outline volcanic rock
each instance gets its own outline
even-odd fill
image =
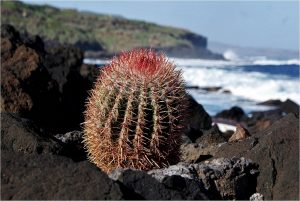
[[[293,101],[289,99],[287,99],[287,100],[283,102],[280,100],[268,100],[257,104],[260,105],[275,106],[283,112],[287,114],[289,113],[293,113],[299,116],[299,105]]]
[[[123,187],[117,183],[109,179],[108,176],[90,163],[86,161],[74,163],[71,159],[59,156],[44,154],[40,155],[34,154],[30,155],[5,151],[1,152],[1,165],[2,169],[1,174],[1,195],[2,199],[24,200],[28,199],[33,200],[60,200],[65,199],[70,200],[79,199],[98,200],[111,199],[115,200],[122,199],[135,199],[135,197],[125,197],[125,195],[122,191]]]
[[[183,143],[180,148],[181,150],[181,160],[179,161],[190,163],[197,163],[208,159],[213,157],[217,151],[217,150],[221,144],[219,145],[210,145],[206,146],[200,143]]]
[[[58,134],[53,137],[55,137],[64,143],[73,144],[81,144],[83,139],[83,132],[81,131],[70,131],[72,132],[68,132],[64,134]]]
[[[233,121],[239,122],[245,119],[247,119],[247,118],[244,111],[239,107],[235,106],[233,107],[228,110],[226,110],[222,111],[214,116],[217,118],[221,118],[231,120],[235,120]]]
[[[29,154],[50,154],[63,155],[68,157],[76,161],[82,161],[87,159],[86,153],[81,142],[79,138],[77,142],[68,140],[64,142],[56,138],[49,134],[43,129],[39,127],[32,121],[21,117],[17,114],[7,113],[2,112],[1,115],[1,150],[7,150]],[[66,136],[70,133],[76,133],[76,131],[65,134]]]
[[[258,105],[275,106],[281,106],[282,102],[281,100],[277,99],[272,99],[270,100],[264,101],[257,104]]]
[[[64,146],[64,152],[63,154],[71,158],[76,161],[80,161],[88,159],[87,158],[87,154],[84,148],[83,139],[83,132],[81,131],[75,131],[77,130],[69,132],[62,134],[56,134],[54,137],[60,141]]]
[[[264,200],[264,196],[262,194],[258,193],[254,193],[250,198],[250,201],[263,201]]]
[[[184,178],[190,180],[194,180],[198,182],[199,188],[203,194],[204,194],[210,199],[248,199],[255,192],[256,180],[257,174],[258,174],[256,165],[249,160],[242,158],[236,158],[228,159],[224,158],[220,158],[204,163],[191,164],[185,163],[181,163],[169,167],[164,169],[150,170],[152,171],[147,172],[159,181],[164,182],[169,176],[179,175]]]
[[[267,129],[261,132],[254,134],[243,141],[225,144],[221,146],[215,155],[215,158],[221,157],[242,156],[251,159],[253,162],[258,164],[260,173],[258,177],[256,190],[262,194],[268,200],[272,199],[285,200],[289,199],[298,200],[299,198],[299,173],[298,169],[299,165],[299,119],[293,114],[289,114],[276,122]]]
[[[218,86],[214,86],[210,87],[200,87],[200,89],[208,92],[216,92],[222,89],[222,87]]]
[[[45,134],[42,130],[35,126],[33,122],[26,119],[21,118],[15,114],[1,112],[1,150],[7,150],[29,154],[45,154],[43,153],[61,154],[63,151],[63,147],[61,144]]]
[[[188,112],[188,116],[186,120],[187,124],[187,129],[185,133],[191,140],[193,142],[202,135],[204,130],[207,130],[211,128],[212,126],[212,120],[208,113],[205,111],[202,105],[197,103],[192,97],[193,96],[188,95],[189,105]]]
[[[46,48],[47,53],[45,56],[44,64],[51,76],[53,80],[54,80],[58,83],[60,92],[61,92],[62,94],[64,85],[66,84],[68,80],[67,77],[70,72],[79,72],[80,67],[82,64],[83,58],[83,54],[81,50],[72,46],[68,45],[59,45],[59,44],[52,47],[47,47],[47,50]]]
[[[251,118],[248,118],[246,122],[247,126],[249,132],[253,134],[267,129],[268,128],[275,122],[283,117],[283,112],[279,109],[274,109],[276,110],[262,111],[256,112],[252,112],[252,114]]]
[[[236,127],[236,130],[234,134],[230,137],[228,141],[231,142],[242,140],[243,140],[250,136],[250,135],[247,129],[243,128],[242,126],[238,124]]]
[[[217,125],[212,126],[209,130],[203,130],[201,136],[197,138],[195,142],[193,142],[190,140],[183,140],[183,142],[180,148],[181,156],[181,161],[186,162],[193,163],[197,163],[210,158],[213,157],[219,146],[223,145],[222,144],[227,142],[226,138],[224,137],[222,132],[220,131],[219,130]]]
[[[151,170],[147,173],[143,171],[130,169],[116,169],[109,175],[113,179],[122,182],[127,188],[142,196],[143,198],[152,200],[157,199],[240,199],[249,199],[251,195],[255,192],[256,180],[257,174],[258,174],[256,165],[249,160],[242,158],[235,158],[229,159],[221,158],[205,163],[199,163],[195,164],[181,163],[170,166],[167,168]]]
[[[68,45],[59,45],[59,44],[52,47],[47,47],[44,62],[45,67],[51,75],[51,78],[57,82],[59,87],[59,96],[60,98],[59,109],[55,110],[60,120],[55,124],[61,129],[56,132],[66,132],[70,130],[76,129],[77,130],[81,129],[80,125],[84,120],[83,113],[85,109],[85,103],[88,96],[88,92],[92,87],[96,77],[99,73],[94,72],[100,72],[98,68],[90,69],[93,68],[82,64],[83,60],[83,54],[81,50],[72,46]],[[84,77],[81,73],[83,72],[82,68],[85,68]],[[91,72],[94,75],[90,76]]]
[[[37,112],[43,113],[45,117],[50,116],[58,101],[58,97],[56,92],[57,88],[56,83],[52,81],[50,76],[46,69],[43,67],[42,60],[42,53],[39,48],[35,49],[21,41],[19,34],[11,25],[2,25],[1,30],[1,47],[2,51],[1,56],[1,100],[1,109],[2,111],[18,113],[25,115],[33,114]],[[46,104],[45,100],[51,102],[51,104]]]
[[[291,100],[289,99],[286,100],[286,101],[282,103],[281,108],[282,111],[288,114],[289,113],[293,113],[297,115],[299,118],[299,105]]]
[[[179,200],[184,198],[179,192],[175,190],[169,189],[164,185],[143,171],[128,169],[118,169],[109,176],[114,179],[121,182],[129,189],[142,197],[142,199],[153,200],[167,200],[174,199]]]
[[[206,146],[208,146],[217,144],[226,142],[226,141],[225,137],[224,137],[216,124],[215,124],[208,130],[204,130],[202,135],[196,140],[196,143],[200,143]]]
[[[41,126],[49,130],[53,133],[58,133],[67,132],[71,130],[81,130],[80,124],[84,119],[83,115],[85,102],[88,95],[88,91],[92,88],[94,81],[99,74],[100,70],[91,66],[82,64],[83,58],[83,53],[78,49],[72,46],[56,44],[45,49],[43,41],[37,36],[31,36],[27,34],[20,35],[11,25],[2,25],[1,30],[1,72],[2,76],[1,83],[1,111],[17,113],[26,118],[32,119]]]
[[[222,93],[227,94],[231,94],[232,92],[230,90],[226,89],[225,88],[222,92]]]
[[[57,200],[68,199],[139,199],[133,193],[122,185],[110,180],[105,173],[101,172],[97,167],[87,161],[78,162],[78,156],[76,150],[71,147],[67,144],[60,142],[53,137],[46,134],[45,131],[37,127],[32,121],[22,118],[15,114],[5,113],[1,113],[1,195],[2,199],[17,199],[21,200],[30,199],[46,200],[51,199]]]

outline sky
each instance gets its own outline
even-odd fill
[[[37,1],[27,0],[22,1],[34,4],[46,4],[61,8],[73,8],[82,11],[89,11],[104,14],[118,15],[130,19],[142,20],[156,23],[162,25],[184,28],[207,37],[209,41],[221,42],[227,44],[248,47],[255,47],[298,50],[299,48],[299,0],[291,1],[287,0],[277,1],[220,1],[178,1],[180,0],[172,1],[168,0],[160,1],[103,1],[74,1],[69,0],[59,1],[49,1],[41,0]]]

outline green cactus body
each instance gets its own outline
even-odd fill
[[[87,103],[87,108],[85,113],[84,132],[84,140],[85,146],[88,152],[89,159],[104,171],[109,172],[118,167],[129,167],[146,170],[154,168],[166,167],[179,161],[179,147],[181,143],[181,137],[183,126],[184,116],[186,112],[187,105],[186,94],[180,71],[175,70],[175,66],[167,60],[163,54],[158,54],[150,50],[134,50],[122,54],[112,60],[110,64],[105,67],[97,80]]]

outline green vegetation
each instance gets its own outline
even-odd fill
[[[47,40],[56,40],[62,43],[66,43],[73,44],[85,42],[100,44],[107,52],[118,52],[121,50],[127,50],[136,47],[156,47],[160,48],[165,47],[170,47],[180,45],[185,45],[192,46],[193,44],[188,40],[183,37],[188,31],[181,29],[156,25],[156,24],[133,20],[128,20],[121,17],[107,15],[103,15],[86,12],[80,12],[70,9],[59,9],[49,6],[41,6],[25,4],[21,2],[13,1],[1,1],[1,5],[2,23],[8,23],[14,26],[21,31],[26,31],[32,34],[37,34]]]

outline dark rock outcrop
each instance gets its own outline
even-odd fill
[[[205,111],[202,105],[198,104],[192,96],[188,95],[189,106],[188,110],[187,121],[186,119],[187,125],[187,129],[185,133],[190,139],[193,142],[202,135],[204,130],[209,130],[212,126],[212,120],[208,113]]]
[[[75,131],[77,130],[69,132],[62,134],[57,134],[53,136],[60,141],[64,146],[64,150],[63,154],[71,158],[76,161],[80,161],[88,159],[87,158],[87,154],[85,148],[84,150],[83,137],[83,132],[81,131]]]
[[[1,165],[2,169],[1,174],[1,197],[6,200],[11,199],[15,200],[16,199],[24,200],[28,199],[32,200],[36,199],[41,200],[46,200],[50,199],[57,200],[67,199],[68,200],[79,199],[83,200],[86,199],[90,200],[94,199],[98,200],[111,199],[115,200],[124,199],[134,199],[134,197],[125,197],[121,186],[117,183],[109,179],[107,175],[87,161],[75,163],[70,159],[60,156],[44,154],[40,155],[34,154],[30,155],[6,151],[2,151],[1,156]]]
[[[89,76],[81,76],[81,68],[86,68],[86,65],[83,66],[82,62],[83,60],[83,53],[78,49],[74,47],[70,46],[64,46],[60,45],[46,49],[48,54],[46,54],[45,59],[45,66],[49,72],[53,80],[57,82],[59,86],[60,104],[59,103],[60,108],[57,113],[60,119],[57,123],[60,128],[64,127],[69,129],[62,129],[61,132],[66,132],[72,129],[80,129],[80,125],[78,125],[84,121],[83,114],[86,99],[88,96],[88,91],[92,88],[95,77],[91,80]],[[100,70],[95,68],[94,71]]]
[[[71,144],[77,144],[77,145],[82,143],[83,139],[83,132],[81,131],[70,131],[72,132],[68,132],[64,134],[58,134],[54,136],[56,138],[64,143]]]
[[[92,87],[95,79],[99,74],[100,70],[92,66],[82,64],[83,54],[80,50],[71,46],[59,45],[57,44],[45,49],[43,42],[39,37],[30,36],[26,34],[20,35],[11,25],[2,25],[1,30],[1,72],[2,76],[1,83],[1,107],[2,111],[17,113],[23,117],[31,119],[54,133],[81,129],[80,125],[83,121],[83,117],[84,105],[89,91]]]
[[[200,89],[208,92],[216,92],[222,89],[222,87],[218,86],[214,86],[210,87],[200,87]]]
[[[70,73],[71,72],[79,72],[83,59],[83,54],[81,50],[73,46],[65,45],[59,45],[58,43],[58,45],[47,47],[46,52],[47,50],[47,54],[45,55],[44,64],[51,76],[53,80],[54,80],[58,83],[60,92],[63,92],[63,88],[64,86],[68,81],[67,77]]]
[[[170,177],[175,175],[179,175],[187,180],[185,182],[195,181],[198,185],[198,189],[201,193],[203,198],[208,197],[205,199],[248,199],[255,191],[256,182],[256,178],[258,173],[257,166],[250,161],[243,158],[236,158],[228,159],[224,158],[220,158],[204,163],[188,164],[184,163],[180,163],[169,167],[164,169],[160,169],[152,170],[147,173],[151,175],[159,181],[165,184],[165,181]],[[177,177],[176,180],[180,180]]]
[[[48,114],[42,116],[47,117],[51,116],[53,111],[57,105],[59,100],[56,83],[51,78],[47,70],[43,66],[42,59],[43,61],[43,52],[41,52],[40,47],[42,44],[35,49],[31,45],[28,45],[29,42],[23,43],[18,32],[10,25],[2,25],[1,30],[1,98],[1,110],[4,111],[18,113],[29,116],[32,114],[37,113]]]
[[[229,139],[228,141],[231,142],[242,140],[243,140],[250,136],[250,135],[247,129],[243,128],[242,126],[238,124],[236,127],[236,131],[234,133]]]
[[[297,115],[299,118],[299,109],[300,109],[298,104],[289,99],[286,100],[286,101],[281,104],[280,109],[284,112],[288,114],[289,113],[293,113]]]
[[[189,104],[188,116],[186,121],[187,123],[187,129],[185,132],[186,135],[183,136],[183,142],[181,146],[181,160],[185,162],[200,162],[207,159],[212,158],[217,149],[219,144],[226,142],[226,138],[224,137],[222,132],[218,129],[217,125],[212,126],[212,120],[208,113],[204,109],[201,104],[199,104],[190,96],[188,96]]]
[[[274,106],[281,111],[287,114],[289,113],[293,113],[299,116],[299,109],[300,109],[298,104],[293,101],[289,99],[287,99],[287,100],[283,102],[280,100],[268,100],[257,104],[260,105]]]
[[[282,103],[282,101],[277,99],[272,99],[270,100],[265,101],[258,103],[257,104],[257,105],[261,105],[272,106],[280,106]]]
[[[207,38],[199,35],[197,35],[193,33],[187,33],[185,34],[181,37],[187,40],[192,42],[191,43],[198,47],[201,47],[206,48],[207,46]]]
[[[65,142],[50,135],[43,129],[39,127],[32,121],[27,119],[21,118],[17,114],[7,113],[1,112],[1,149],[19,153],[34,154],[53,154],[66,156],[76,161],[82,161],[87,159],[86,153],[81,142],[73,142],[65,141]]]
[[[181,156],[180,161],[190,163],[196,163],[207,160],[213,157],[217,151],[219,147],[219,145],[212,145],[206,146],[200,143],[183,143],[180,148]]]
[[[222,133],[219,129],[217,125],[215,124],[208,130],[204,130],[202,135],[196,140],[196,143],[200,143],[206,146],[215,145],[221,143],[223,143],[227,141],[225,137],[224,137]]]
[[[223,55],[211,52],[211,51],[207,49],[207,38],[190,32],[188,32],[181,36],[181,38],[185,40],[191,42],[189,43],[193,45],[185,45],[185,44],[173,46],[169,47],[157,48],[154,47],[155,50],[165,52],[169,57],[186,58],[202,58],[209,59],[224,60],[224,59]]]
[[[21,118],[14,114],[6,113],[1,113],[1,150],[8,150],[13,152],[17,152],[29,154],[41,154],[45,153],[60,154],[63,150],[63,146],[57,141],[48,136],[39,128],[35,126],[33,122],[26,119]]]
[[[242,156],[249,159],[258,164],[260,173],[258,177],[256,191],[264,195],[265,199],[271,199],[286,200],[290,199],[297,200],[299,199],[299,173],[298,169],[299,165],[299,119],[293,114],[288,114],[264,131],[255,134],[243,141],[233,143],[229,143],[221,146],[215,156],[216,158],[221,157]]]
[[[91,163],[87,161],[75,162],[78,157],[75,149],[72,149],[68,144],[62,143],[51,136],[46,135],[44,131],[34,125],[32,121],[18,117],[16,114],[5,113],[1,113],[1,195],[2,199],[18,199],[23,200],[28,199],[35,200],[33,199],[45,200],[52,199],[56,200],[67,199],[96,199],[100,200],[105,199],[137,199],[134,194],[123,185],[110,180],[108,176]]]
[[[167,54],[166,55],[170,57],[185,58],[200,58],[207,59],[220,60],[224,60],[224,59],[223,55],[211,52],[211,51],[205,48],[196,46],[185,45],[183,44],[184,45],[179,45],[170,47],[156,48],[154,46],[153,50],[154,49],[157,51],[162,51]],[[143,48],[147,48],[149,47],[145,47]]]
[[[256,179],[258,173],[257,166],[250,161],[243,158],[235,158],[229,159],[221,158],[205,163],[189,164],[185,163],[181,163],[162,169],[156,169],[147,172],[129,169],[118,169],[112,172],[109,176],[113,179],[121,182],[129,189],[140,195],[144,198],[153,200],[158,199],[199,199],[197,200],[204,199],[249,199],[252,194],[255,193]]]
[[[236,106],[233,107],[228,110],[226,110],[222,111],[214,116],[217,118],[221,118],[231,120],[238,122],[239,122],[247,118],[245,112],[240,108]]]
[[[256,112],[252,112],[251,117],[252,118],[248,118],[246,122],[245,122],[248,128],[248,130],[250,133],[251,134],[257,133],[261,131],[265,130],[270,127],[273,123],[277,121],[283,117],[283,112],[279,109],[274,109],[276,110],[262,111]]]
[[[115,172],[116,175],[110,176],[114,179],[121,182],[129,189],[139,195],[144,199],[151,200],[168,200],[173,199],[177,200],[184,199],[184,197],[179,192],[175,190],[169,189],[164,185],[146,173],[147,172],[141,171],[128,169],[120,172]]]
[[[96,51],[103,51],[104,49],[101,44],[100,45],[98,41],[78,41],[73,45],[83,50]]]
[[[287,99],[287,100],[283,102],[279,100],[270,100],[263,102],[259,103],[259,105],[264,105],[277,107],[273,109],[268,111],[266,111],[252,112],[251,116],[252,117],[247,119],[246,123],[248,127],[249,132],[252,133],[256,133],[264,130],[270,127],[273,123],[277,121],[283,117],[287,114],[292,113],[299,117],[299,105],[289,99]]]

